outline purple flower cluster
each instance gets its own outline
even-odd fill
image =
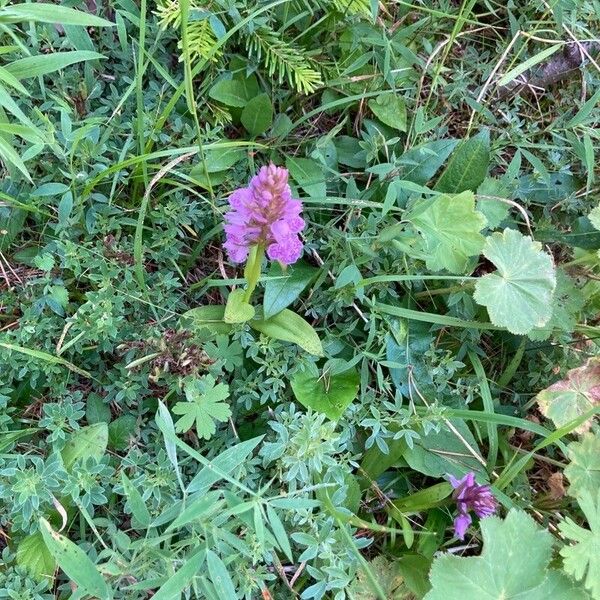
[[[462,479],[458,480],[450,474],[448,478],[454,490],[453,497],[457,504],[459,514],[454,521],[455,534],[459,539],[463,540],[466,532],[472,521],[469,511],[473,511],[477,516],[481,518],[489,516],[495,513],[497,508],[497,503],[488,485],[480,485],[475,482],[475,476],[473,472],[469,472]]]
[[[302,253],[303,246],[298,234],[306,224],[301,217],[302,207],[301,201],[292,198],[288,180],[288,170],[271,164],[261,168],[257,175],[253,177],[248,187],[235,190],[229,198],[230,209],[225,215],[225,226],[226,240],[224,246],[232,262],[243,263],[248,256],[250,247],[257,245],[263,246],[271,260],[276,260],[287,266],[297,261]]]

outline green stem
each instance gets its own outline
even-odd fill
[[[247,287],[244,299],[246,303],[250,303],[250,300],[260,277],[262,263],[265,253],[265,249],[264,245],[260,244],[251,248],[244,272],[244,276],[247,282]]]

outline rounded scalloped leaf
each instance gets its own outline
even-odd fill
[[[487,238],[483,251],[484,256],[496,266],[497,271],[485,275],[478,280],[475,287],[474,299],[480,304],[486,307],[493,324],[505,327],[512,333],[523,335],[528,333],[536,327],[544,326],[551,319],[553,295],[556,285],[555,267],[551,256],[542,251],[541,244],[515,230],[505,229],[503,233],[495,233]]]
[[[584,414],[600,403],[600,358],[592,357],[583,366],[570,370],[564,379],[560,380],[538,393],[536,400],[543,415],[553,421],[557,428],[561,427]],[[593,418],[586,421],[576,428],[575,432],[582,434],[590,428]]]
[[[482,519],[483,550],[479,557],[461,557],[450,554],[444,554],[434,560],[430,574],[432,589],[423,600],[469,600],[479,598],[520,600],[583,600],[590,597],[586,592],[561,573],[547,568],[552,555],[553,537],[545,530],[541,529],[529,515],[521,510],[512,509],[503,521],[495,516]]]
[[[570,496],[576,496],[586,489],[592,492],[600,488],[600,434],[587,433],[582,437],[580,442],[573,442],[568,445],[568,457],[570,461],[564,472],[570,483],[569,492]]]

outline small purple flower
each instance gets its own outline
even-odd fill
[[[261,168],[257,175],[253,177],[248,187],[235,190],[229,198],[230,209],[225,215],[225,228],[226,240],[224,246],[232,262],[241,263],[247,259],[251,246],[260,245],[266,249],[268,257],[285,265],[293,264],[301,257],[303,246],[298,234],[306,224],[301,217],[302,207],[301,201],[292,198],[288,180],[288,171],[284,168],[270,164]]]
[[[497,503],[488,485],[480,485],[475,482],[475,473],[469,472],[462,479],[458,480],[450,474],[448,477],[449,481],[454,489],[453,497],[457,504],[459,515],[454,519],[455,536],[463,541],[466,532],[472,521],[469,511],[473,511],[478,517],[483,518],[491,515],[495,513],[497,508]]]

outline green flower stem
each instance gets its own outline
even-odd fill
[[[261,244],[251,247],[244,271],[244,276],[247,282],[247,287],[244,299],[246,303],[250,303],[250,300],[260,277],[262,263],[265,253],[265,249],[264,245]]]

